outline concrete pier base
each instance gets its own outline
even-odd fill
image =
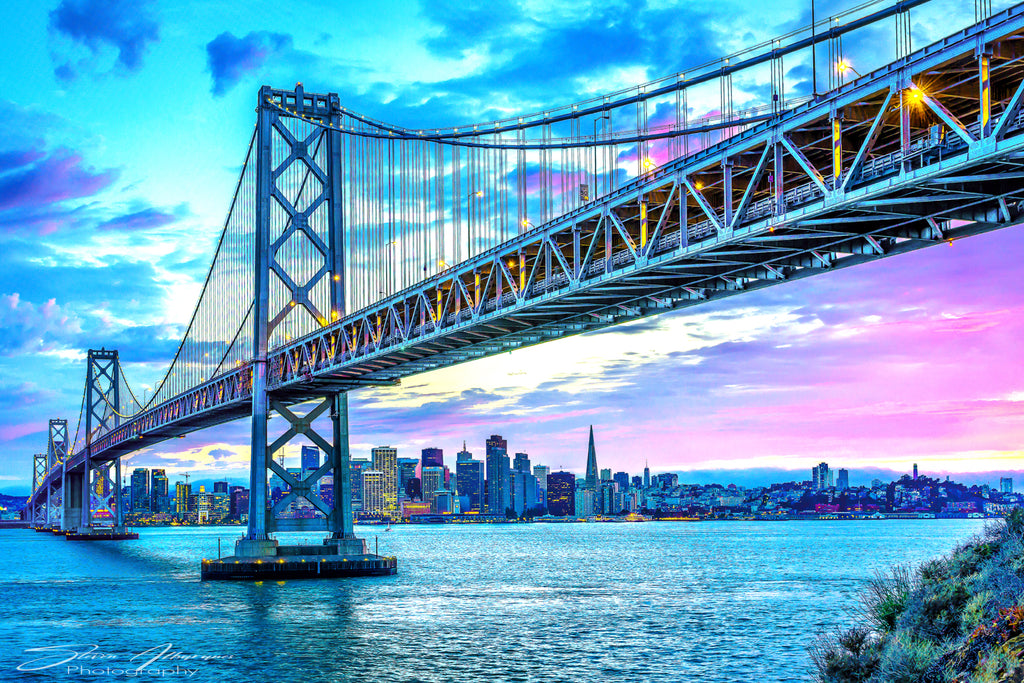
[[[214,560],[203,559],[201,565],[201,580],[231,580],[254,581],[311,578],[326,578],[393,575],[397,573],[397,558],[366,554],[364,539],[344,538],[340,539],[326,539],[322,545],[305,545],[283,546],[274,541],[270,542],[240,541],[236,544],[236,555]],[[240,555],[237,551],[251,552],[257,549],[256,543],[269,543],[265,547],[273,552],[262,555]]]

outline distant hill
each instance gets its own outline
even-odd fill
[[[26,496],[13,496],[0,493],[0,507],[3,507],[9,510],[20,510],[24,508],[27,503],[28,497]]]

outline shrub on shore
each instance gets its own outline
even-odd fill
[[[916,570],[898,566],[890,574],[877,576],[867,586],[858,615],[865,624],[821,638],[810,650],[818,681],[825,683],[1019,683],[1024,682],[1024,512],[1016,509],[1003,523],[987,529],[983,535],[957,548],[951,555],[926,563]]]

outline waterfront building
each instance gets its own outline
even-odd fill
[[[150,502],[150,511],[157,513],[165,513],[170,512],[169,482],[164,469],[153,469],[151,473]]]
[[[576,510],[575,499],[575,492],[576,476],[570,472],[560,471],[548,474],[546,487],[547,495],[547,506],[549,514],[556,516],[565,516],[574,515]]]
[[[435,447],[431,447],[422,449],[421,470],[421,480],[422,478],[422,467],[444,467],[443,456],[443,450]]]
[[[350,480],[352,509],[354,513],[359,512],[363,510],[363,487],[362,480],[363,472],[371,468],[371,462],[365,459],[350,459]]]
[[[132,473],[131,478],[131,509],[133,512],[146,511],[150,511],[149,478],[149,470],[145,468],[135,468]]]
[[[547,481],[547,476],[550,472],[550,467],[545,465],[535,465],[533,468],[533,474],[538,483],[539,491],[543,496],[543,502],[546,501]]]
[[[527,453],[516,453],[512,468],[517,471],[528,473],[531,471],[530,461]]]
[[[847,469],[842,468],[838,470],[837,485],[838,490],[845,490],[850,488],[849,483],[849,474]]]
[[[433,507],[434,499],[437,491],[445,490],[444,481],[444,471],[443,467],[437,466],[422,466],[421,473],[422,498],[423,502],[428,503]]]
[[[387,446],[379,446],[371,450],[373,469],[384,474],[383,489],[385,510],[388,514],[397,513],[397,485],[398,481],[397,470],[397,449]]]
[[[491,435],[486,442],[486,509],[489,514],[504,516],[509,506],[509,482],[510,464],[507,452],[507,442],[499,435]]]
[[[569,513],[580,518],[591,516],[600,511],[598,494],[601,492],[589,489],[585,485],[575,490],[574,509]]]
[[[1000,478],[1000,492],[1006,494],[1013,494],[1013,478]]]
[[[466,446],[466,442],[464,440],[463,449],[457,453],[457,462],[467,461],[472,459],[472,454],[468,451]]]
[[[485,483],[484,462],[470,458],[457,461],[456,466],[456,479],[457,489],[461,495],[467,498],[466,512],[484,513],[482,498],[485,490]]]
[[[314,445],[303,445],[301,448],[300,465],[303,473],[319,469],[320,465],[320,449]]]
[[[397,458],[398,482],[398,492],[399,496],[408,496],[408,485],[410,480],[417,477],[417,469],[421,462],[415,458]]]
[[[435,491],[434,502],[431,508],[432,512],[436,514],[460,514],[458,503],[458,498],[453,492],[443,489]]]

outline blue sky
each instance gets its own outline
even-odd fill
[[[176,347],[208,267],[253,126],[255,97],[260,84],[338,92],[344,105],[374,117],[416,127],[470,122],[562,104],[678,71],[793,29],[809,19],[807,3],[535,2],[232,3],[63,0],[0,6],[5,56],[0,71],[0,332],[0,491],[26,492],[32,453],[43,450],[48,417],[78,418],[87,347],[118,348],[138,393],[158,380]],[[821,460],[867,473],[868,468],[908,469],[912,461],[933,472],[990,472],[1016,470],[1024,433],[1024,370],[1020,369],[1024,295],[1014,286],[1024,242],[1020,227],[997,233],[715,304],[412,379],[397,389],[363,391],[353,396],[352,443],[357,457],[377,443],[397,445],[404,457],[436,444],[452,459],[464,439],[479,453],[488,434],[499,432],[536,461],[581,471],[585,463],[587,427],[596,424],[601,467],[714,472],[804,469]],[[235,424],[169,442],[132,456],[130,466],[165,466],[172,476],[245,479],[247,424]],[[914,20],[915,45],[935,39],[970,5],[937,0]],[[885,61],[893,46],[884,30],[847,46],[858,59]],[[806,86],[807,66],[795,59],[788,74],[798,88]],[[856,4],[820,2],[822,17]],[[761,86],[752,81],[740,87],[753,94]]]

